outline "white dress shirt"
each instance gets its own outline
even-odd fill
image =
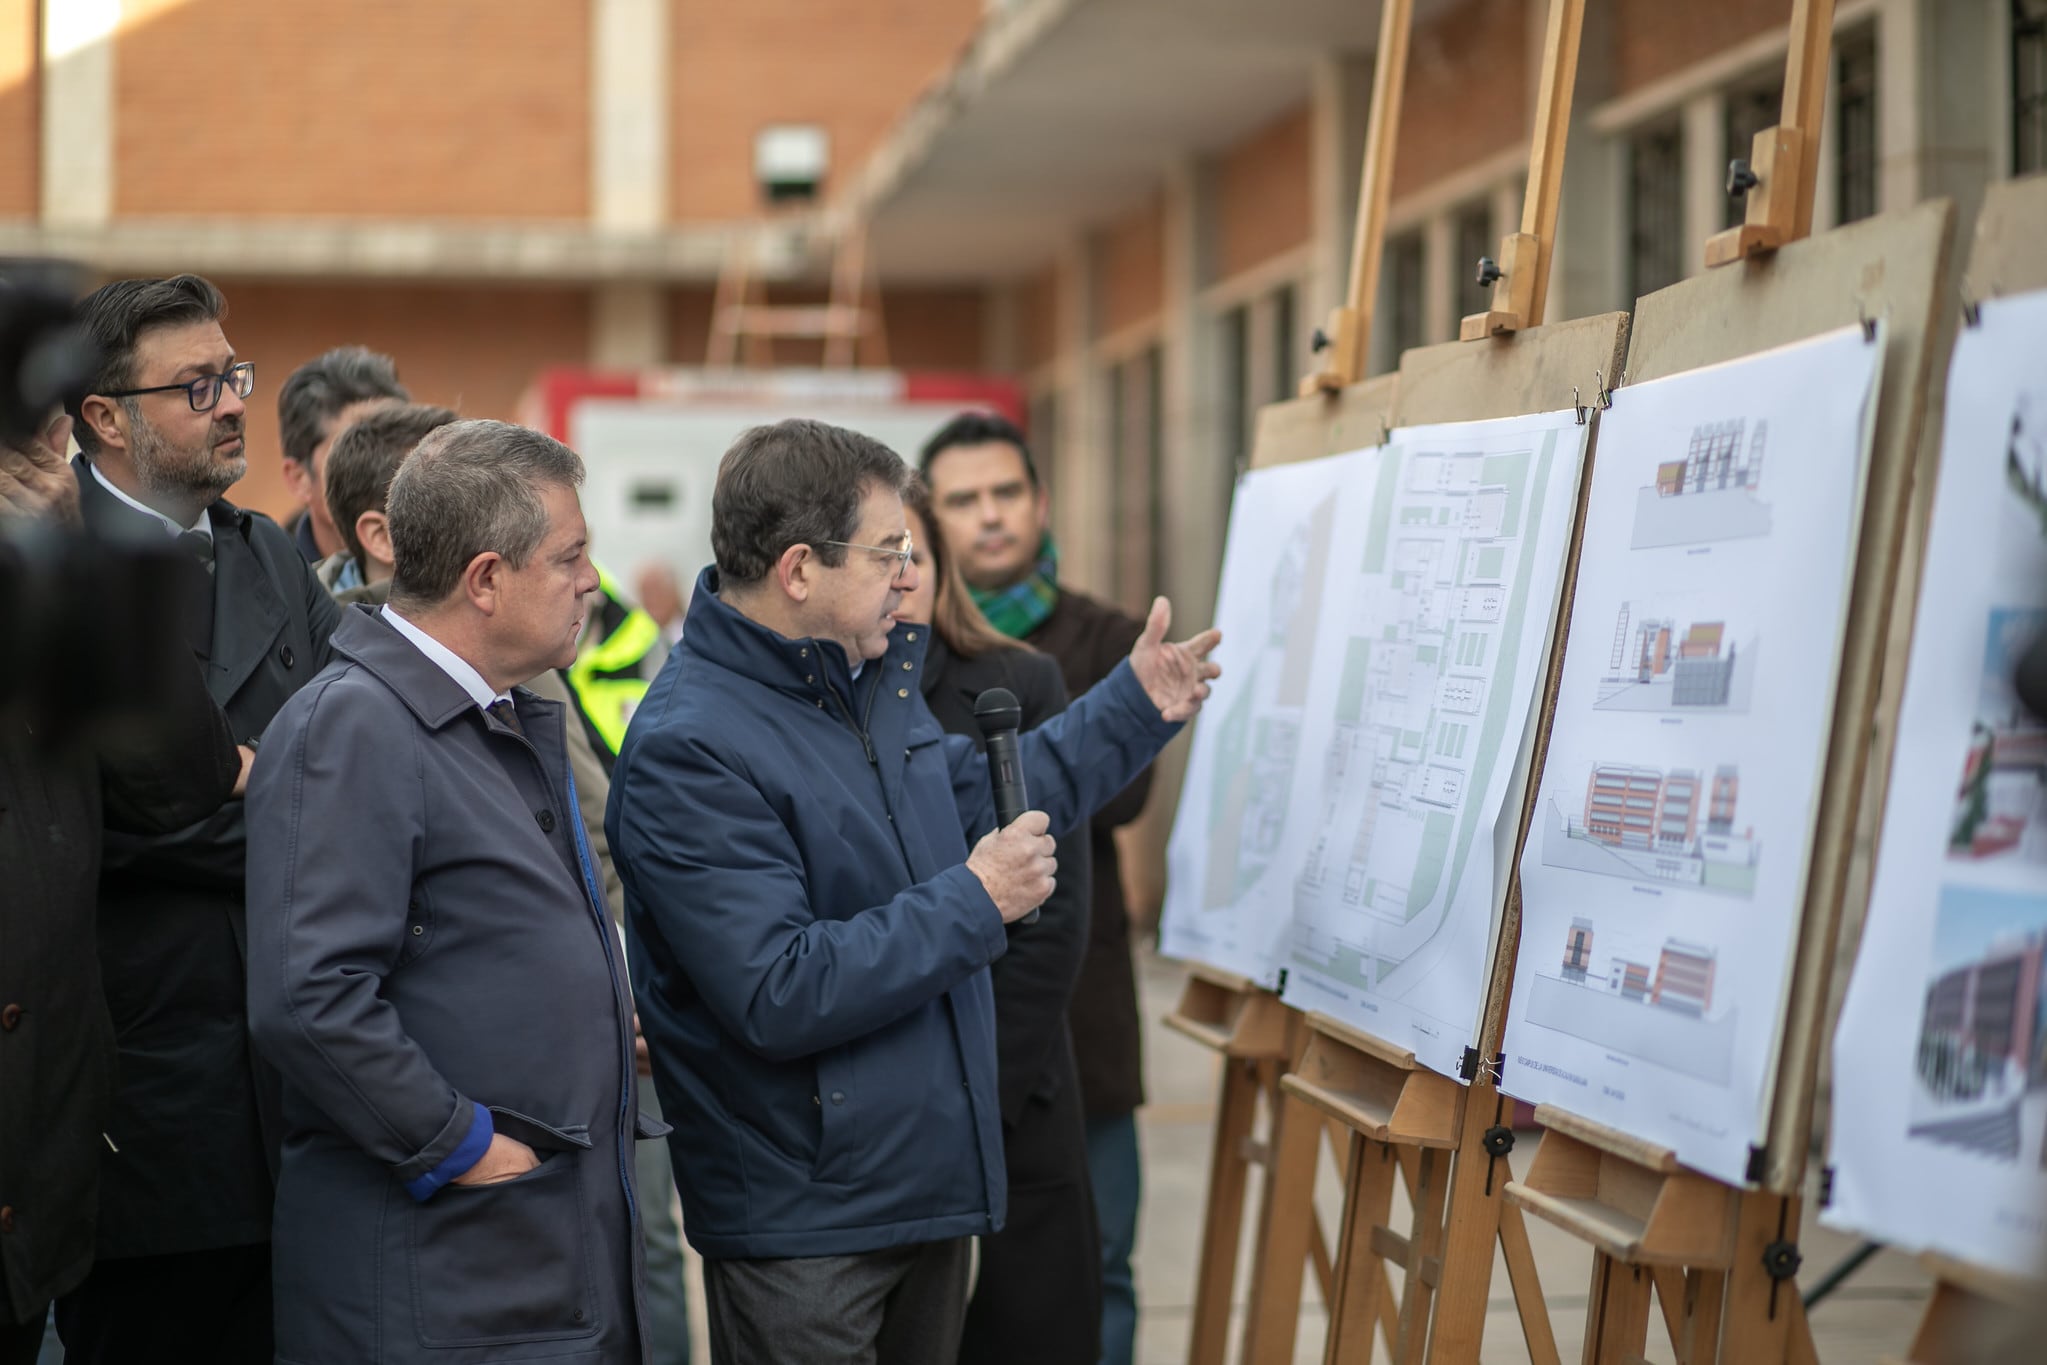
[[[508,692],[495,693],[477,670],[450,649],[401,615],[387,603],[381,608],[382,616],[430,660],[438,666],[472,698],[479,709],[488,710],[496,701],[512,701]]]
[[[208,509],[202,508],[194,524],[188,527],[180,526],[169,517],[139,501],[117,486],[102,474],[95,463],[88,458],[87,467],[99,484],[120,501],[158,521],[173,538],[188,531],[200,533],[211,540],[213,535]]]

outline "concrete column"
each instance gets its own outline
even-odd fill
[[[1224,454],[1217,430],[1215,327],[1199,306],[1199,290],[1211,274],[1215,217],[1212,167],[1201,160],[1186,160],[1170,169],[1166,177],[1163,257],[1162,386],[1164,486],[1153,491],[1164,503],[1166,535],[1164,591],[1173,599],[1179,621],[1188,626],[1208,620],[1212,612],[1227,514]]]
[[[1017,374],[1022,368],[1021,308],[1020,297],[1025,282],[1012,280],[989,285],[983,292],[981,359],[980,370],[1000,374]]]
[[[1724,97],[1718,90],[1692,97],[1682,108],[1682,171],[1684,190],[1684,277],[1703,271],[1706,241],[1725,226],[1728,204],[1725,179],[1730,158],[1746,154],[1746,149],[1730,150],[1725,147]]]
[[[1323,324],[1330,310],[1342,302],[1349,292],[1349,270],[1374,69],[1374,57],[1339,53],[1317,56],[1311,72],[1311,267],[1303,301],[1303,332]]]
[[[115,80],[116,38],[121,18],[121,0],[42,0],[41,217],[49,226],[84,227],[104,224],[112,217],[114,197]]]
[[[658,284],[635,281],[613,281],[598,285],[592,295],[590,363],[599,368],[640,368],[665,364],[670,358],[670,300],[667,290]]]
[[[591,216],[597,227],[625,232],[658,232],[668,217],[669,30],[667,0],[594,0],[592,7],[591,154]]]
[[[1552,263],[1546,321],[1560,321],[1632,306],[1632,300],[1625,299],[1624,272],[1626,161],[1624,141],[1594,132],[1588,117],[1612,92],[1614,70],[1612,5],[1610,0],[1589,0],[1581,32],[1580,57]]]
[[[1051,474],[1053,526],[1061,548],[1063,578],[1099,589],[1109,578],[1108,540],[1112,505],[1103,376],[1093,354],[1099,293],[1096,278],[1096,243],[1092,235],[1083,235],[1062,251],[1058,266],[1059,405],[1058,468]]]
[[[2001,47],[2000,30],[2008,21],[2007,5],[1976,0],[1885,0],[1878,18],[1880,206],[1889,211],[1940,195],[1954,198],[1958,209],[1958,241],[1967,242],[1988,180],[2004,175],[2006,164],[1993,160],[2001,139],[1996,127],[2009,117],[2008,104],[1995,104],[1985,93],[2002,83],[1992,80],[1989,67]]]
[[[1457,260],[1454,213],[1440,210],[1423,224],[1423,344],[1435,344],[1456,339],[1461,319],[1458,314],[1458,280],[1466,264]]]
[[[1839,101],[1838,62],[1829,60],[1815,190],[1812,226],[1815,235],[1837,226],[1839,219],[1838,188],[1840,134],[1838,113],[1840,106]]]

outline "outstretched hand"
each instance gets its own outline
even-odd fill
[[[1176,723],[1192,719],[1210,693],[1209,682],[1220,675],[1221,667],[1207,658],[1221,641],[1221,631],[1212,628],[1176,645],[1164,639],[1171,620],[1171,605],[1164,596],[1155,598],[1143,632],[1129,654],[1133,670],[1164,720]]]

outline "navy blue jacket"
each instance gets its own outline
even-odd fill
[[[928,629],[901,625],[856,680],[838,643],[780,637],[718,600],[715,571],[706,570],[692,601],[682,638],[636,713],[618,759],[606,824],[625,889],[632,979],[664,1112],[677,1126],[670,1143],[690,1242],[707,1258],[842,1255],[993,1231],[1007,1207],[989,964],[1005,950],[1005,925],[965,857],[994,821],[985,760],[967,738],[944,734],[918,686]],[[1030,796],[1058,831],[1074,828],[1125,786],[1173,735],[1126,663],[1052,723],[1023,737],[1022,754]]]

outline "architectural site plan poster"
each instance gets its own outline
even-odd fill
[[[1346,455],[1250,471],[1240,479],[1233,500],[1214,623],[1224,634],[1215,658],[1224,668],[1194,730],[1178,813],[1167,851],[1168,880],[1162,908],[1161,949],[1168,956],[1197,961],[1275,986],[1279,955],[1291,917],[1293,869],[1285,859],[1288,838],[1311,681],[1328,664],[1315,634],[1332,554],[1355,538],[1339,531],[1338,500],[1343,488],[1369,480],[1378,452],[1373,448]]]
[[[1337,541],[1314,632],[1318,645],[1288,809],[1288,891],[1291,903],[1283,998],[1288,1005],[1325,1013],[1414,1053],[1421,1065],[1453,1077],[1476,1033],[1527,780],[1527,742],[1546,671],[1588,428],[1570,410],[1530,417],[1396,430],[1366,482],[1347,484],[1337,497]]]
[[[1521,865],[1522,923],[1507,1031],[1502,1088],[1673,1149],[1686,1165],[1738,1185],[1764,1129],[1822,775],[1884,337],[1852,327],[1740,360],[1620,389],[1603,415],[1551,738]]]
[[[2015,666],[2047,626],[2047,329],[2047,292],[1982,304],[1979,325],[1961,329],[1952,358],[1938,478],[1868,914],[1833,1048],[1835,1076],[1830,1143],[1835,1178],[1825,1221],[1907,1250],[1937,1250],[2017,1275],[2032,1276],[2047,1248],[2047,998],[2042,991],[2043,953],[2047,953],[2047,723],[2023,704],[2014,688]]]

